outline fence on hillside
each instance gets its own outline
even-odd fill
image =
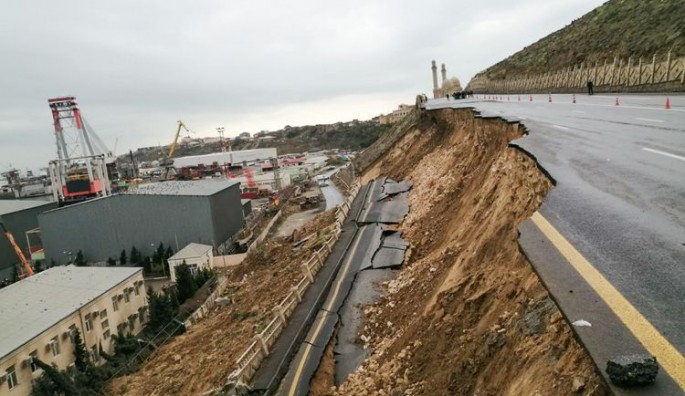
[[[312,257],[301,266],[303,274],[301,279],[293,286],[289,294],[277,305],[273,308],[274,317],[261,332],[256,335],[236,361],[236,368],[229,376],[229,381],[247,383],[255,373],[263,360],[270,354],[270,348],[287,325],[287,321],[301,300],[304,293],[313,282],[314,278],[325,262],[333,247],[340,237],[342,226],[351,208],[352,202],[361,188],[361,183],[358,181],[353,184],[351,193],[343,203],[339,205],[336,211],[336,223],[334,233]]]
[[[651,59],[644,60],[641,56],[637,59],[630,57],[624,60],[614,56],[612,63],[606,60],[602,63],[598,62],[591,64],[583,63],[562,69],[539,74],[504,79],[490,80],[486,75],[477,75],[469,84],[466,89],[479,93],[519,93],[548,92],[576,92],[586,87],[588,81],[592,81],[595,91],[602,92],[632,91],[639,92],[647,92],[660,90],[673,91],[685,91],[685,56],[674,56],[670,51],[666,55],[659,56],[655,53]]]

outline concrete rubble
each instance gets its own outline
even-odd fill
[[[644,386],[654,382],[658,373],[658,364],[655,356],[635,354],[637,355],[626,355],[617,357],[608,361],[607,362],[606,372],[613,383],[618,386],[625,387]]]

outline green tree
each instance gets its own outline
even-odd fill
[[[122,266],[127,264],[128,260],[127,259],[126,249],[122,249],[120,256],[119,261]]]
[[[148,304],[150,313],[148,324],[149,328],[154,332],[159,330],[173,318],[174,314],[174,310],[169,295],[162,293],[156,293],[150,286],[147,291]]]
[[[150,257],[145,257],[143,260],[143,268],[144,274],[149,275],[152,273],[152,263]]]
[[[170,246],[166,248],[164,256],[164,259],[167,260],[171,257],[172,257],[174,253],[173,249]]]
[[[165,248],[163,243],[161,241],[156,250],[156,255],[158,259],[157,263],[161,264],[164,262],[165,256]]]
[[[57,393],[32,393],[34,395],[40,395],[53,396],[56,394],[61,395],[63,394],[68,396],[81,394],[69,376],[65,372],[61,372],[55,367],[47,364],[36,358],[32,359],[36,365],[44,371],[41,377],[45,376],[40,385],[38,391],[43,391],[45,385],[52,389],[56,388]],[[49,386],[48,381],[52,382],[53,386]],[[34,392],[37,390],[34,387]]]
[[[140,254],[140,253],[135,246],[132,246],[130,253],[130,261],[133,265],[140,266],[141,266],[142,262],[142,258]]]
[[[80,331],[76,329],[73,336],[74,352],[75,361],[74,362],[76,368],[81,372],[85,372],[89,363],[88,357],[88,353],[83,342]]]
[[[109,257],[107,260],[107,266],[116,266],[116,262],[113,258]]]
[[[74,264],[77,266],[86,266],[87,262],[82,250],[79,250],[74,261]]]
[[[183,304],[185,301],[193,296],[197,288],[194,277],[185,261],[183,263],[175,267],[176,279],[176,287],[178,294],[178,299],[180,304]]]

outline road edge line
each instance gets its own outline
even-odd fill
[[[647,350],[656,357],[661,366],[681,389],[685,390],[685,358],[601,273],[558,231],[552,225],[540,212],[536,212],[531,216],[531,220],[560,253],[609,307],[626,327]]]

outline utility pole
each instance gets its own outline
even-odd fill
[[[226,149],[224,141],[224,127],[217,127],[216,129],[220,137],[221,150],[222,152],[226,152]]]

